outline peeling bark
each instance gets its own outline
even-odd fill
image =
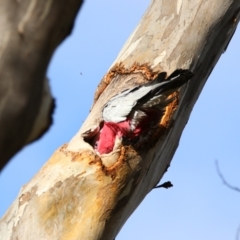
[[[73,239],[110,240],[114,239],[127,219],[145,197],[148,192],[152,190],[162,177],[169,165],[177,147],[182,132],[187,122],[193,107],[208,77],[220,56],[226,47],[239,22],[240,0],[219,0],[207,1],[199,0],[181,1],[153,0],[149,8],[97,89],[94,104],[88,117],[79,131],[68,144],[58,149],[33,179],[25,186],[21,190],[18,197],[4,216],[0,224],[0,232],[4,239]],[[109,154],[99,156],[88,142],[90,137],[97,131],[102,120],[101,112],[104,104],[114,95],[127,88],[152,80],[156,74],[165,71],[169,74],[179,67],[189,69],[196,75],[177,95],[177,101],[170,104],[164,116],[159,123],[159,130],[149,136],[149,143],[144,146],[138,146],[124,142],[116,142],[114,151]]]
[[[71,33],[75,17],[82,3],[82,0],[59,1],[55,0],[40,1],[34,0],[14,1],[0,0],[0,31],[2,36],[0,40],[0,122],[0,171],[10,158],[26,144],[38,138],[48,129],[51,124],[51,117],[54,106],[54,101],[49,88],[45,75],[48,64],[55,49],[62,41],[66,37]]]

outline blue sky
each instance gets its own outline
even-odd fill
[[[174,187],[167,190],[163,189],[152,190],[126,223],[116,240],[136,239],[141,240],[149,239],[154,240],[164,239],[173,240],[210,240],[235,239],[236,231],[240,223],[240,207],[239,202],[240,194],[231,190],[224,186],[215,169],[215,160],[218,160],[222,173],[230,184],[240,187],[240,129],[239,125],[240,81],[239,71],[240,67],[240,32],[238,28],[227,50],[220,59],[208,80],[194,108],[184,131],[170,168],[163,178],[162,182],[169,180],[173,183]],[[96,87],[118,54],[128,37],[139,21],[147,8],[149,1],[143,0],[106,1],[86,1],[77,19],[72,35],[64,41],[54,54],[48,72],[53,94],[56,98],[57,106],[54,116],[54,123],[48,133],[38,141],[26,147],[16,155],[0,175],[0,194],[1,198],[0,211],[1,217],[16,197],[22,185],[28,182],[58,147],[70,140],[78,130],[88,114]]]

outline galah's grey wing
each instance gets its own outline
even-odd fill
[[[135,112],[140,116],[144,116],[143,114],[137,111],[143,111],[157,106],[160,111],[163,111],[163,109],[171,100],[167,99],[169,95],[175,91],[190,79],[193,75],[191,72],[187,70],[178,69],[173,72],[167,80],[168,81],[162,81],[166,74],[166,73],[159,74],[159,76],[153,81],[143,85],[135,87],[131,89],[126,90],[110,99],[104,107],[103,110],[103,120],[106,122],[110,122],[117,123],[123,121],[125,121],[130,114],[132,115],[131,119],[133,119]]]
[[[165,103],[166,99],[170,95],[174,92],[189,80],[193,75],[190,71],[187,70],[177,69],[167,78],[167,80],[160,82],[153,83],[153,87],[152,87],[151,91],[142,98],[138,100],[138,106],[136,106],[136,109],[139,105],[140,109],[142,106],[143,108],[148,106],[150,107],[155,106],[158,104],[163,105],[163,106],[168,104],[170,102],[169,101]]]
[[[151,91],[153,86],[149,85],[151,86],[148,86],[136,87],[128,91],[122,93],[114,97],[108,101],[105,105],[103,109],[103,120],[107,122],[111,122],[116,123],[126,120],[128,115],[129,115],[139,100],[140,99]]]

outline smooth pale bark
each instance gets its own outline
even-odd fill
[[[160,180],[170,163],[178,144],[181,134],[196,101],[206,80],[220,56],[224,51],[236,28],[239,18],[240,0],[194,0],[184,1],[154,0],[141,21],[123,48],[118,57],[98,87],[95,97],[95,103],[88,117],[80,130],[67,145],[60,147],[32,180],[22,188],[17,198],[1,220],[0,235],[7,239],[68,239],[113,240],[127,219],[140,203],[146,195]],[[101,111],[102,107],[110,97],[129,87],[151,80],[161,71],[165,71],[169,74],[177,68],[188,68],[196,74],[187,86],[183,87],[178,95],[178,99],[168,107],[165,115],[160,123],[158,131],[149,137],[148,143],[144,146],[116,144],[115,149],[110,155],[98,156],[90,145],[85,141],[99,124],[101,120]]]
[[[75,17],[82,3],[82,0],[71,0],[67,1],[51,0],[38,1],[36,0],[0,0],[0,30],[1,34],[0,41],[0,137],[0,170],[18,150],[28,143],[38,138],[48,129],[51,124],[51,117],[54,107],[54,102],[48,85],[48,81],[45,77],[46,70],[52,55],[55,49],[71,32]]]

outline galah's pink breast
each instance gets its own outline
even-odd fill
[[[98,142],[97,147],[97,151],[101,154],[105,154],[110,153],[113,149],[115,141],[116,135],[115,131],[105,123],[104,124],[101,130],[100,130]]]

